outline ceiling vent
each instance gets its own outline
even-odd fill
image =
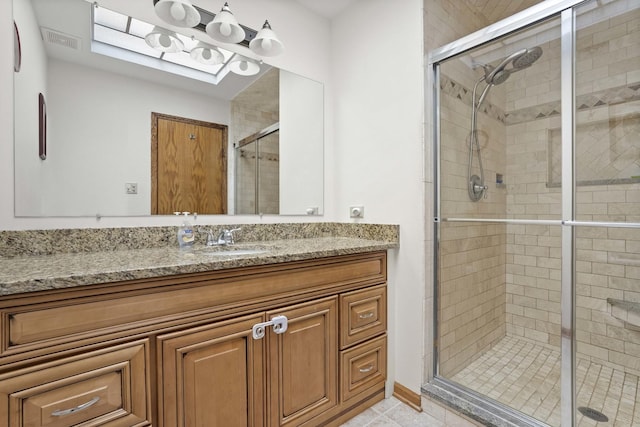
[[[44,27],[41,27],[41,31],[43,39],[46,43],[54,44],[69,48],[76,50],[79,50],[81,45],[81,39],[77,37]]]

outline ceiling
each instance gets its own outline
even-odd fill
[[[476,10],[479,15],[485,18],[487,24],[491,24],[541,2],[541,0],[512,0],[508,1],[500,0],[464,0],[472,9]],[[350,5],[357,2],[359,0],[295,0],[299,3],[318,14],[328,18],[333,18]]]
[[[300,4],[301,4],[316,13],[322,16],[329,18],[333,18],[350,5],[356,2],[358,0],[295,0]]]
[[[471,8],[476,10],[479,15],[485,18],[487,25],[494,23],[534,5],[541,2],[541,0],[512,0],[508,1],[494,0],[464,0]]]

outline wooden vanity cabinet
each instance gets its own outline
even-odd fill
[[[141,280],[0,298],[0,424],[12,427],[120,426],[217,427],[336,426],[384,398],[386,371],[386,252],[377,252]],[[286,317],[286,329],[280,322]]]

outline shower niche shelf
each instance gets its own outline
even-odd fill
[[[636,330],[640,330],[640,303],[625,301],[611,298],[607,298],[607,302],[609,307],[609,313],[615,318],[624,321],[629,326]]]

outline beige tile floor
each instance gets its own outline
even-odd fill
[[[560,426],[560,354],[558,350],[513,337],[506,337],[491,350],[452,378],[456,382],[543,421],[552,426]],[[597,422],[578,414],[577,426],[596,426],[635,427],[640,426],[640,394],[638,390],[638,376],[577,357],[576,387],[578,394],[577,407],[585,406],[602,412],[609,418],[609,422]]]
[[[425,397],[422,398],[422,404],[423,412],[419,412],[395,398],[391,397],[380,402],[340,426],[343,427],[435,427],[476,427],[480,425],[471,421],[451,410]]]

